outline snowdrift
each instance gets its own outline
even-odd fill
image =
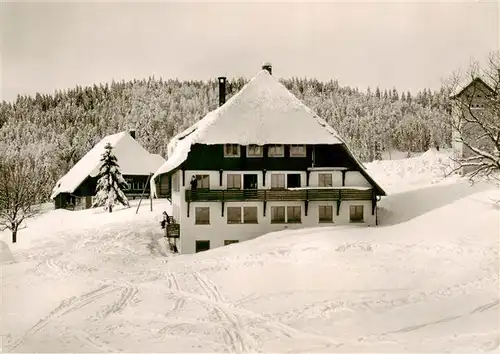
[[[470,185],[464,181],[438,182],[432,171],[443,154],[428,155],[402,162],[399,168],[391,161],[371,164],[387,177],[381,184],[397,186],[398,171],[405,171],[403,179],[415,182],[410,190],[401,190],[384,199],[381,227],[322,227],[271,233],[249,241],[193,255],[172,256],[166,253],[158,222],[169,203],[156,200],[153,213],[143,206],[138,215],[133,207],[109,214],[99,210],[72,212],[51,211],[35,220],[19,233],[19,245],[10,246],[17,261],[3,267],[3,346],[10,352],[381,352],[482,352],[497,349],[499,342],[499,265],[498,250],[500,191],[487,184]]]

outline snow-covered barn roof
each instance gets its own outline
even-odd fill
[[[154,174],[153,179],[160,175],[173,171],[181,165],[187,158],[192,145],[197,144],[213,145],[218,144],[260,145],[273,144],[344,144],[348,153],[365,173],[363,164],[354,157],[341,137],[327,122],[305,105],[274,77],[267,70],[263,69],[223,105],[208,114],[199,121],[172,138],[168,147],[168,159]]]
[[[450,98],[454,99],[455,98],[459,96],[470,87],[475,84],[482,84],[484,88],[492,92],[494,92],[493,88],[485,81],[489,81],[484,78],[477,76],[472,79],[469,78],[469,79],[461,81],[456,87],[450,95]]]
[[[161,165],[165,163],[165,159],[161,156],[156,154],[151,154],[145,149],[130,135],[128,131],[124,131],[112,135],[106,136],[98,143],[73,166],[56,184],[53,190],[51,198],[55,197],[60,193],[73,193],[88,176],[94,177],[98,175],[99,169],[101,164],[100,160],[105,149],[106,144],[110,143],[113,148],[113,152],[117,158],[121,173],[125,175],[147,175],[156,171]]]

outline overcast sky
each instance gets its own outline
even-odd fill
[[[356,86],[363,91],[368,86],[414,91],[425,88],[439,88],[442,79],[474,58],[480,59],[499,47],[499,8],[495,0],[467,2],[436,2],[289,3],[147,3],[88,2],[82,3],[1,3],[2,55],[2,86],[0,99],[11,100],[18,94],[51,93],[55,90],[115,80],[154,77],[204,80],[222,75],[251,77],[260,69],[262,61],[272,61],[274,75],[278,77],[315,77],[321,80],[338,79],[341,85]]]

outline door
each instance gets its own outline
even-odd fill
[[[299,174],[288,174],[287,177],[287,188],[296,188],[301,187],[301,175]]]
[[[208,250],[210,250],[210,241],[208,240],[197,240],[196,243],[196,253]]]
[[[257,189],[257,174],[244,174],[243,179],[244,184],[243,187],[245,189]]]
[[[244,173],[243,178],[244,197],[247,201],[249,199],[256,199],[258,198],[257,185],[257,174],[245,174]]]

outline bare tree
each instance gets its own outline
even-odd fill
[[[459,171],[468,176],[471,181],[481,178],[497,179],[500,171],[500,56],[498,52],[490,55],[485,65],[480,65],[476,62],[471,65],[466,75],[455,74],[448,84],[454,93],[452,97],[452,116],[451,123],[453,131],[454,161],[456,166],[451,173]]]
[[[13,153],[6,153],[0,149],[0,231],[9,230],[12,232],[12,241],[14,244],[17,240],[17,234],[22,224],[26,219],[34,216],[40,212],[40,203],[44,201],[47,196],[47,192],[45,188],[46,182],[49,175],[48,170],[42,160],[33,153],[19,150]]]

